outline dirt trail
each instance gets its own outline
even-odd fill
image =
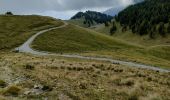
[[[50,55],[63,57],[74,58],[85,59],[92,60],[105,61],[109,61],[109,62],[118,64],[125,65],[132,67],[135,67],[148,69],[157,71],[166,72],[170,72],[170,70],[168,70],[152,66],[148,65],[142,64],[137,63],[128,61],[115,60],[110,58],[105,58],[91,57],[76,55],[64,55],[64,54],[62,55],[48,52],[42,51],[33,50],[30,46],[36,37],[49,31],[56,29],[58,29],[66,27],[69,24],[65,22],[64,21],[64,25],[57,27],[52,28],[41,31],[37,33],[28,39],[24,44],[17,48],[16,49],[17,51],[26,53],[35,54],[33,55],[48,56]]]

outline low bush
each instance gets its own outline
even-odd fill
[[[30,64],[26,64],[24,67],[26,68],[24,69],[33,70],[35,67],[34,66]]]
[[[16,86],[11,86],[7,88],[3,93],[5,95],[7,95],[18,96],[20,91],[22,90],[18,87]]]
[[[3,88],[7,86],[7,83],[5,81],[1,80],[0,81],[0,88]]]

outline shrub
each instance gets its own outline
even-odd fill
[[[60,69],[65,70],[66,67],[65,66],[61,66]]]
[[[27,64],[25,65],[25,69],[33,70],[35,67],[33,65]]]
[[[79,67],[77,67],[77,71],[80,71],[85,70],[83,68]]]
[[[133,86],[134,85],[134,81],[130,80],[126,81],[124,84],[127,86]]]
[[[10,12],[6,12],[5,15],[13,15],[13,13],[9,11]]]
[[[7,85],[5,81],[1,80],[0,81],[0,88],[3,88],[7,86],[5,85]]]
[[[81,83],[79,86],[80,89],[87,89],[87,88],[86,84]]]
[[[130,100],[139,100],[139,97],[136,95],[132,95],[127,99]]]
[[[72,67],[67,67],[68,70],[72,70]]]
[[[147,79],[148,82],[151,82],[152,80],[151,76],[150,78],[149,76]]]
[[[16,86],[11,86],[9,87],[5,90],[3,94],[5,95],[9,95],[16,96],[20,94],[18,93],[22,90],[18,87]]]

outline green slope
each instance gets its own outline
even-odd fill
[[[166,37],[162,37],[161,35],[157,34],[156,34],[154,39],[151,39],[149,35],[148,34],[141,36],[137,34],[134,34],[131,30],[127,29],[127,31],[123,31],[122,33],[122,28],[119,22],[114,23],[116,24],[117,30],[112,36],[113,37],[123,40],[127,42],[132,43],[138,45],[148,46],[149,48],[149,46],[160,45],[170,45],[170,35],[168,34],[167,33]],[[110,34],[110,30],[112,26],[112,24],[109,24],[108,28],[107,26],[106,28],[104,24],[99,24],[101,25],[97,25],[93,27],[90,28],[98,32],[109,35],[110,36],[111,36]]]
[[[161,49],[156,47],[157,50],[150,48],[137,45],[138,46],[130,44],[129,44],[122,41],[106,35],[98,33],[94,31],[76,26],[72,25],[70,25],[64,28],[54,30],[41,35],[33,42],[32,47],[35,49],[43,51],[47,51],[57,53],[70,53],[79,54],[87,56],[92,56],[109,57],[111,58],[137,62],[156,66],[166,68],[170,68],[170,63],[169,52],[165,49]]]
[[[62,22],[49,17],[45,17],[33,15],[29,16],[9,16],[1,15],[0,18],[0,50],[4,50],[14,48],[18,46],[23,43],[32,35],[36,32],[40,30],[55,26],[58,26],[62,24]]]
[[[116,48],[127,47],[131,47],[130,45],[124,44],[119,41],[119,42],[108,36],[89,30],[72,25],[68,25],[67,27],[63,28],[48,32],[40,36],[34,41],[33,46],[34,48],[39,49],[45,51],[49,51],[59,53],[61,52],[66,53],[86,52],[89,51],[105,50],[118,49]]]

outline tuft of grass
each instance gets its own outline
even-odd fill
[[[18,96],[21,90],[18,86],[11,86],[7,88],[3,93],[5,95]]]
[[[133,95],[129,96],[128,100],[139,100],[139,97],[136,95]]]
[[[25,69],[32,70],[35,68],[34,66],[30,64],[26,64],[24,67]]]
[[[1,80],[0,81],[0,88],[3,88],[7,86],[7,83],[5,81]]]

